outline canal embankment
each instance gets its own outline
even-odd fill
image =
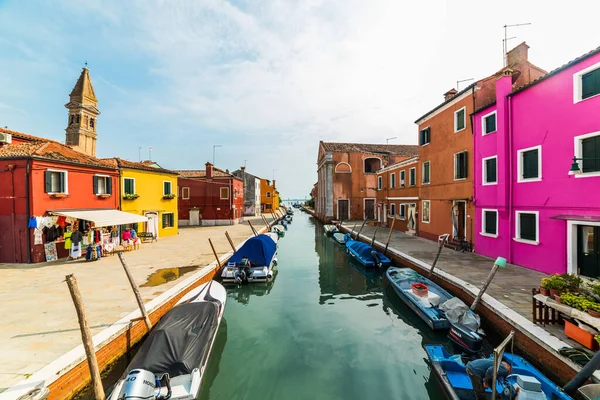
[[[505,336],[513,329],[516,334],[515,346],[531,361],[559,383],[566,383],[582,368],[557,352],[561,347],[571,347],[570,343],[544,327],[533,323],[532,319],[532,288],[538,287],[544,274],[514,265],[507,265],[507,269],[499,270],[479,304],[477,310],[484,320],[497,334]],[[486,279],[495,260],[472,253],[463,253],[448,249],[443,249],[431,279],[467,303],[472,303]],[[411,268],[422,274],[428,275],[435,258],[439,245],[432,241],[398,231],[392,231],[388,249],[388,256],[398,264]],[[360,240],[369,243],[373,242],[376,248],[383,250],[388,239],[389,228],[385,228],[365,225],[360,233]],[[362,222],[348,221],[339,227],[343,232],[357,234]],[[307,211],[316,217],[314,211]]]
[[[67,398],[83,387],[90,380],[76,315],[64,279],[67,274],[75,274],[79,282],[101,369],[113,362],[146,334],[146,329],[142,321],[130,322],[140,317],[134,297],[118,257],[109,256],[94,262],[64,261],[32,265],[0,265],[0,278],[5,289],[0,294],[3,305],[0,312],[0,351],[3,355],[0,376],[0,399],[13,399],[34,386],[48,386],[51,390],[50,400]],[[138,285],[151,320],[155,324],[185,293],[212,278],[218,266],[208,241],[210,237],[222,263],[233,253],[225,234],[226,230],[237,247],[254,234],[247,221],[251,221],[255,229],[266,229],[261,217],[251,217],[242,225],[180,229],[180,235],[160,239],[156,242],[142,244],[142,249],[125,253],[129,267]]]

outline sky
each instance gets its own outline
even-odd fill
[[[549,71],[600,45],[600,1],[523,1],[439,0],[419,1],[385,0],[107,0],[65,1],[0,0],[0,126],[65,142],[68,95],[87,61],[99,105],[97,156],[136,160],[150,157],[168,169],[204,169],[205,162],[212,161],[216,144],[216,167],[233,171],[246,163],[248,173],[275,180],[283,198],[305,198],[316,181],[316,163],[319,141],[382,143],[417,144],[416,119],[443,101],[442,94],[464,79],[485,77],[502,68],[502,41],[505,24],[532,23],[509,29],[509,47],[527,41],[530,61]]]

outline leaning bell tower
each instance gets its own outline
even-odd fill
[[[70,101],[65,106],[68,110],[68,119],[66,131],[66,144],[81,152],[95,157],[96,153],[97,127],[97,117],[100,113],[97,107],[97,100],[94,91],[88,68],[84,67],[73,89],[70,94]]]

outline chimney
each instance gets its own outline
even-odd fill
[[[459,92],[455,89],[453,88],[442,95],[444,96],[444,100],[447,101],[456,95]]]
[[[213,165],[209,162],[208,161],[205,165],[206,171],[205,169],[206,175],[206,179],[212,179],[213,173]]]
[[[276,187],[276,180],[273,180],[273,189],[277,188]]]
[[[507,52],[507,66],[513,66],[517,64],[523,64],[528,61],[528,52],[529,46],[524,42],[523,42],[511,50]]]
[[[247,168],[243,166],[239,168],[242,169],[240,170],[244,173],[245,172],[245,168]]]

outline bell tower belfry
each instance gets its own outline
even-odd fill
[[[70,95],[70,101],[65,106],[68,110],[68,119],[66,131],[66,139],[65,144],[71,146],[76,150],[94,157],[96,156],[97,124],[97,117],[100,113],[97,107],[97,100],[94,91],[88,68],[84,67]]]

